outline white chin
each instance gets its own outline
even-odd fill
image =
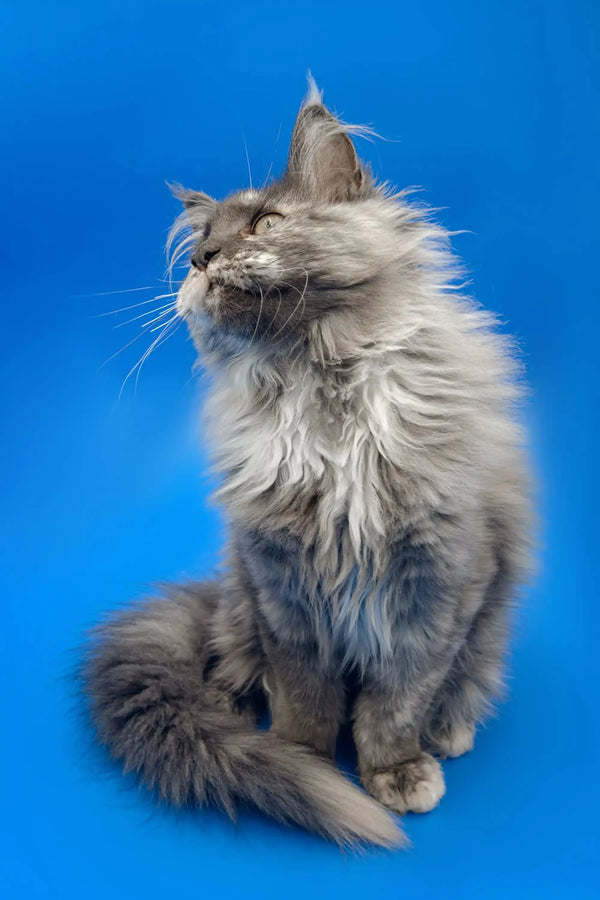
[[[191,268],[178,293],[176,309],[179,315],[184,316],[191,313],[197,313],[202,311],[204,301],[208,292],[210,286],[210,282],[206,273],[195,268]]]

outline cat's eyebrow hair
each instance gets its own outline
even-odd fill
[[[254,189],[249,189],[240,192],[236,195],[241,199],[254,200],[260,197],[260,192]]]
[[[260,207],[255,210],[250,219],[250,225],[253,227],[260,217],[271,212],[275,213],[276,211],[273,204],[270,204],[266,202],[263,202]]]
[[[265,201],[256,193],[254,200],[247,199],[237,195],[224,202],[230,211],[237,214],[247,216],[250,220],[257,215],[257,210],[264,208]]]

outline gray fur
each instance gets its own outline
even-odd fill
[[[228,562],[221,584],[190,587],[171,598],[119,616],[101,632],[87,667],[87,685],[100,735],[113,754],[173,802],[217,800],[227,810],[240,797],[282,820],[297,822],[341,842],[393,843],[399,836],[384,812],[300,744],[331,757],[348,704],[350,683],[359,687],[351,709],[361,778],[376,799],[397,812],[428,810],[438,802],[445,790],[437,756],[457,755],[471,748],[475,728],[501,688],[509,609],[528,568],[529,490],[521,433],[513,410],[520,393],[511,343],[496,331],[494,318],[458,293],[459,270],[449,251],[447,233],[420,207],[378,185],[358,158],[346,127],[325,108],[314,85],[295,122],[287,170],[281,180],[258,191],[242,191],[218,203],[205,195],[178,189],[186,208],[169,238],[173,261],[191,251],[193,266],[180,291],[178,305],[212,379],[206,423],[222,483],[217,494],[231,522]],[[273,716],[270,735],[252,731],[250,719],[253,697],[265,690]],[[255,222],[266,213],[278,214],[270,230],[254,233]]]

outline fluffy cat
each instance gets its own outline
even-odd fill
[[[295,123],[286,170],[280,180],[259,190],[242,190],[219,203],[203,193],[180,190],[185,209],[171,233],[175,259],[191,250],[191,266],[176,301],[212,380],[207,422],[222,482],[218,494],[230,522],[227,564],[220,580],[175,587],[170,594],[114,615],[94,634],[85,663],[86,689],[98,734],[113,756],[174,805],[216,803],[232,815],[236,801],[248,802],[281,821],[300,824],[340,843],[398,844],[404,837],[389,812],[425,812],[435,807],[446,790],[438,757],[456,756],[472,749],[475,729],[501,687],[509,608],[528,565],[529,483],[514,408],[520,390],[510,343],[496,331],[494,318],[457,293],[457,268],[448,249],[448,235],[423,208],[377,184],[356,155],[351,133],[325,106],[313,83]],[[350,714],[364,793],[330,763],[341,724]],[[270,732],[255,728],[255,709],[266,694],[272,719]]]

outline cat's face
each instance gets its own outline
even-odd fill
[[[185,239],[192,251],[190,271],[179,292],[177,308],[195,336],[206,329],[254,341],[266,341],[272,346],[306,334],[311,324],[325,316],[339,315],[364,303],[365,287],[375,281],[386,262],[390,223],[382,212],[381,197],[358,159],[346,130],[321,103],[319,94],[313,91],[299,113],[290,147],[287,170],[281,180],[261,190],[242,190],[219,203],[204,194],[188,191],[180,193],[186,209],[174,231],[183,225],[192,226],[192,235]]]

